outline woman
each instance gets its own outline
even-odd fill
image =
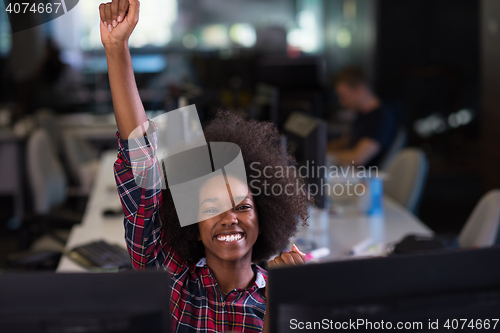
[[[119,154],[114,166],[117,184],[125,215],[126,240],[133,265],[137,269],[152,267],[168,269],[172,274],[172,287],[171,306],[173,332],[213,331],[258,332],[263,330],[266,305],[266,271],[253,263],[266,260],[287,246],[289,238],[296,232],[297,225],[307,219],[307,196],[299,191],[292,195],[252,195],[249,187],[257,190],[276,185],[284,188],[288,185],[301,186],[303,181],[294,174],[271,172],[294,164],[292,158],[282,153],[278,132],[271,124],[245,120],[229,113],[221,112],[204,131],[207,142],[232,142],[240,146],[248,178],[252,180],[250,186],[228,174],[233,194],[242,196],[243,200],[225,212],[217,211],[207,199],[207,194],[228,189],[217,187],[217,178],[208,179],[199,192],[201,222],[184,227],[180,226],[169,189],[144,189],[136,184],[131,166],[138,152],[141,160],[147,159],[147,174],[159,177],[159,169],[155,154],[157,143],[156,126],[146,118],[135,82],[128,45],[128,40],[139,19],[139,0],[114,0],[99,7],[101,38],[106,52],[113,103],[119,134]],[[292,250],[274,258],[267,266],[304,264],[305,256],[295,245]],[[134,141],[134,147],[129,146],[130,139],[137,137],[138,127],[144,139]]]

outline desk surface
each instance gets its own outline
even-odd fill
[[[305,228],[300,227],[298,233],[291,241],[299,239],[314,240],[316,247],[328,247],[332,253],[324,260],[337,260],[349,257],[348,252],[355,246],[365,241],[371,240],[371,244],[384,244],[393,243],[401,240],[404,236],[409,234],[430,235],[434,234],[428,227],[410,212],[385,195],[384,200],[384,217],[369,217],[364,215],[360,215],[347,217],[331,216],[327,210],[311,209],[310,214],[309,226]]]
[[[412,233],[431,235],[432,231],[408,211],[389,198],[385,197],[384,202],[385,214],[383,218],[372,218],[364,216],[344,217],[331,216],[326,210],[311,209],[311,216],[308,228],[299,230],[298,237],[303,237],[314,239],[317,246],[326,246],[330,248],[332,254],[327,258],[332,260],[346,258],[346,252],[355,245],[369,238],[378,243],[386,243],[398,241],[407,234]],[[121,206],[113,174],[113,165],[117,155],[117,151],[109,151],[102,154],[99,170],[88,201],[82,224],[74,227],[71,231],[66,248],[68,249],[94,240],[103,239],[109,242],[125,247],[123,220],[123,216],[113,217],[104,217],[102,214],[104,210],[109,209],[115,210]],[[56,272],[82,272],[86,270],[77,265],[68,258],[63,255]]]
[[[90,194],[83,218],[82,223],[73,227],[66,245],[66,249],[70,249],[76,246],[81,245],[96,240],[102,239],[110,243],[119,245],[126,249],[123,221],[123,215],[112,217],[105,217],[101,214],[107,209],[111,209],[115,210],[121,207],[113,172],[113,164],[117,157],[117,151],[107,151],[102,154],[99,169]],[[81,267],[66,256],[62,256],[56,272],[86,272],[85,268]]]

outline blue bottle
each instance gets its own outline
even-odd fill
[[[367,214],[370,216],[376,217],[383,216],[384,212],[383,207],[383,180],[379,177],[372,177],[368,179],[369,187],[369,199],[370,205],[369,203]]]

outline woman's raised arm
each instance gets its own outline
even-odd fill
[[[118,190],[124,213],[125,240],[131,257],[133,266],[137,269],[144,269],[148,267],[159,267],[167,261],[168,253],[163,250],[161,222],[159,215],[159,208],[162,200],[161,189],[158,185],[151,188],[138,186],[133,170],[138,164],[141,169],[142,180],[147,179],[154,184],[160,181],[158,167],[154,153],[156,146],[156,135],[150,135],[148,140],[128,140],[145,134],[147,129],[148,121],[136,86],[128,44],[128,40],[138,21],[139,13],[139,0],[114,0],[99,6],[101,39],[105,49],[108,63],[108,69],[115,116],[120,135],[118,156],[114,166],[114,172]]]
[[[122,139],[127,139],[130,137],[137,137],[146,133],[148,122],[138,91],[133,71],[132,63],[128,45],[129,38],[139,20],[139,10],[140,4],[138,0],[112,0],[112,2],[104,3],[99,6],[100,18],[101,19],[100,26],[101,40],[104,46],[106,54],[108,66],[108,71],[115,117],[120,135]],[[134,132],[134,130],[142,127],[141,133]]]

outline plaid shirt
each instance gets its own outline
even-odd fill
[[[172,274],[171,286],[172,290],[170,308],[172,315],[173,332],[193,332],[197,331],[214,332],[261,332],[266,308],[266,300],[263,289],[266,285],[267,272],[255,264],[251,266],[256,275],[255,284],[250,289],[235,289],[224,297],[211,270],[203,257],[197,264],[190,263],[180,257],[170,245],[163,242],[163,233],[159,210],[162,201],[161,182],[155,151],[157,147],[157,131],[153,123],[146,137],[134,140],[132,148],[127,141],[121,139],[118,132],[119,152],[114,166],[115,177],[125,216],[124,222],[126,242],[134,268],[139,270],[151,267],[168,269]],[[146,180],[151,186],[140,187],[137,183],[145,184]]]

